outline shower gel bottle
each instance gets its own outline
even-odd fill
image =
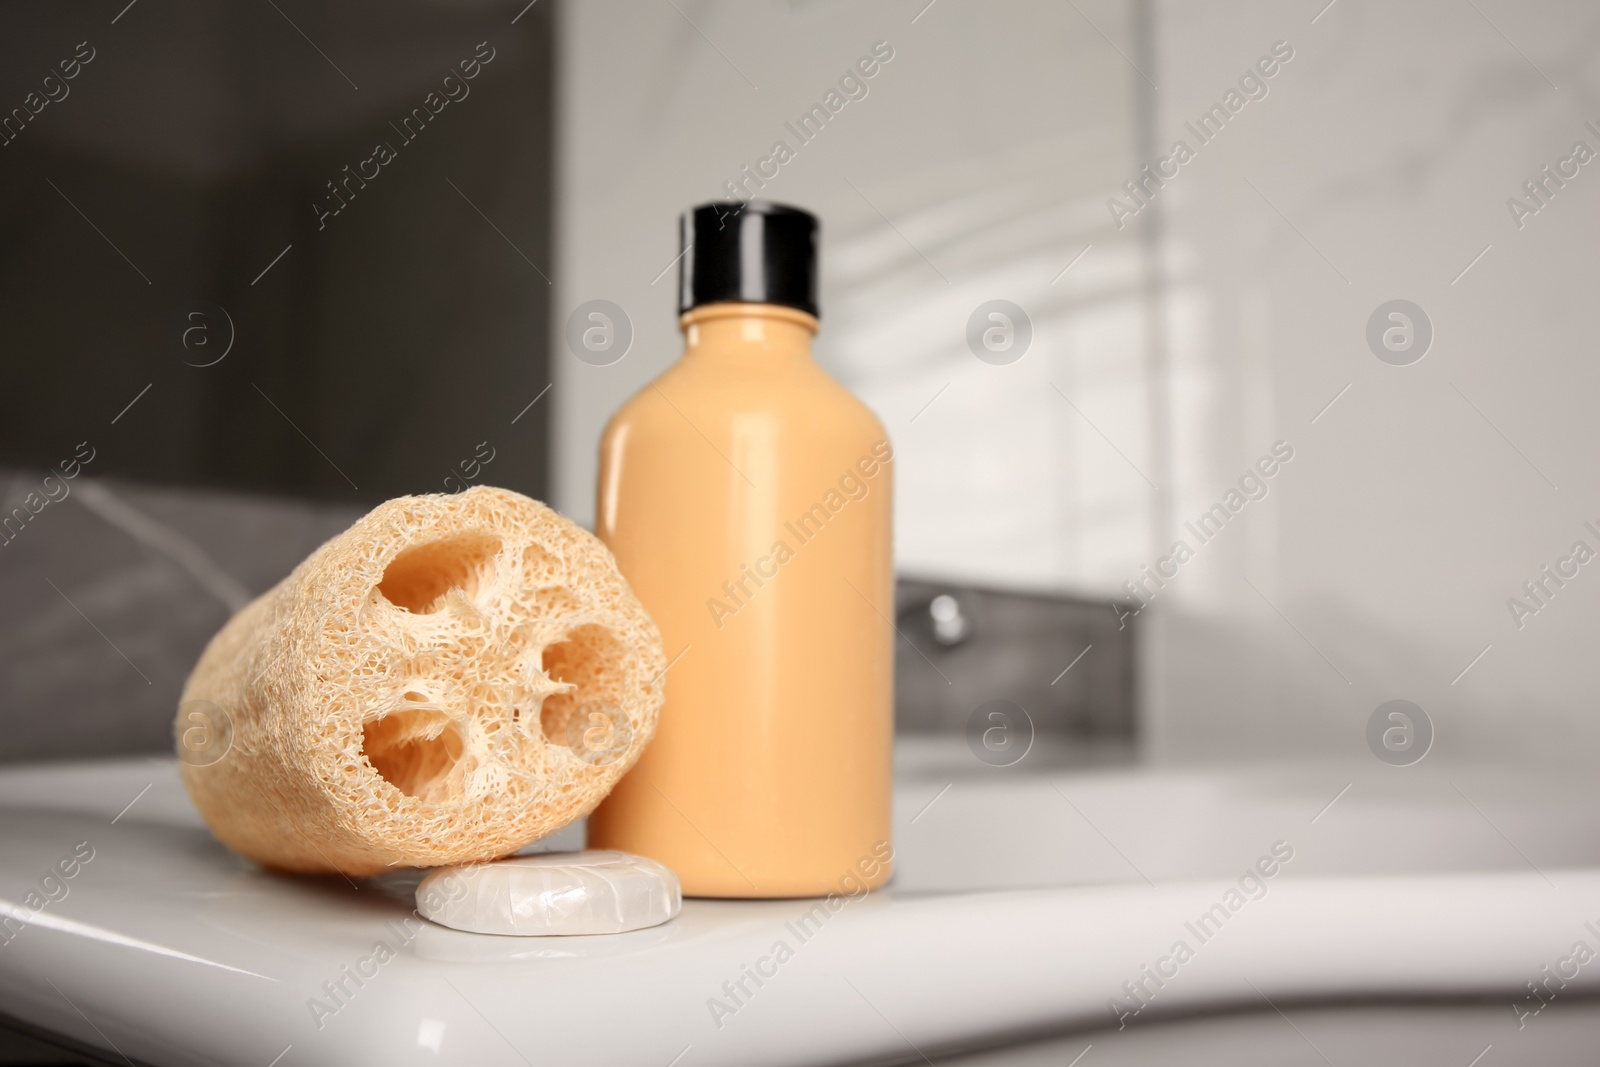
[[[814,363],[809,346],[817,328],[817,218],[794,208],[756,201],[705,204],[683,215],[679,325],[686,341],[682,358],[617,412],[602,438],[596,529],[662,632],[670,662],[658,732],[638,763],[589,819],[589,846],[642,854],[672,867],[689,896],[779,897],[861,893],[889,878],[893,712],[892,448],[876,416]]]

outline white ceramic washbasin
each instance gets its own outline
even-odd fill
[[[609,937],[538,940],[464,934],[414,919],[402,878],[383,884],[278,877],[260,872],[214,843],[185,798],[172,761],[139,760],[0,771],[0,909],[17,916],[26,896],[81,841],[95,850],[54,901],[0,946],[0,1008],[13,1024],[139,1063],[350,1064],[363,1063],[784,1064],[916,1062],[1068,1032],[1098,1029],[1097,1060],[1118,1040],[1111,998],[1136,1005],[1123,983],[1142,981],[1150,1002],[1128,1030],[1193,1011],[1388,997],[1494,997],[1508,1006],[1581,938],[1599,949],[1600,855],[1600,790],[1574,780],[1465,769],[1315,766],[1055,772],[986,768],[947,749],[907,747],[897,773],[896,878],[887,890],[818,914],[813,901],[692,902],[666,927]],[[395,955],[359,985],[346,976],[381,940]],[[1600,988],[1599,963],[1579,969],[1562,996]],[[1258,862],[1272,877],[1238,880]]]

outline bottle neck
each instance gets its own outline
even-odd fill
[[[728,360],[809,360],[811,340],[819,328],[817,319],[802,311],[778,305],[749,303],[717,303],[694,308],[680,316],[680,327],[685,337],[685,358]]]

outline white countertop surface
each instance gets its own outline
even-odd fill
[[[842,906],[802,940],[796,926],[816,901],[686,901],[680,917],[658,928],[605,937],[534,939],[463,934],[415,918],[404,875],[384,883],[284,877],[263,873],[215,844],[184,796],[173,761],[152,759],[0,770],[0,911],[28,920],[0,949],[0,1011],[24,1023],[145,1063],[294,1065],[375,1063],[782,1064],[920,1061],[943,1050],[1001,1044],[1025,1035],[1116,1023],[1107,1002],[1185,939],[1194,952],[1154,994],[1146,1014],[1347,996],[1486,994],[1514,999],[1581,939],[1599,950],[1600,874],[1600,794],[1586,783],[1491,772],[1322,767],[941,774],[937,759],[902,765],[897,786],[897,877],[888,889]],[[1202,942],[1190,929],[1277,840],[1293,847],[1295,857]],[[81,841],[94,849],[58,899],[32,914],[26,896]],[[736,1000],[725,989],[782,942],[791,955]],[[1600,988],[1600,962],[1581,969],[1568,990]],[[323,984],[343,980],[349,994],[332,999]],[[393,959],[371,963],[378,942],[391,946]],[[344,967],[371,972],[358,987]]]

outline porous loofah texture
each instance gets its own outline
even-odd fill
[[[230,848],[272,869],[366,875],[401,866],[460,864],[499,858],[588,814],[637,759],[654,732],[663,699],[665,659],[658,631],[598,539],[537,501],[500,488],[477,487],[458,494],[403,497],[384,503],[315,552],[280,583],[233,617],[211,641],[186,684],[182,701],[214,704],[232,727],[231,747],[214,764],[182,766],[188,792],[216,836]]]

